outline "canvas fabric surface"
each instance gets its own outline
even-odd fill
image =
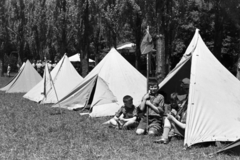
[[[48,70],[49,69],[45,67],[44,76],[48,76],[49,77],[43,79],[27,93],[23,96],[23,97],[33,101],[43,103],[41,104],[50,103],[56,103],[62,98],[69,92],[75,88],[83,79],[78,73],[73,66],[66,55],[65,54],[62,58],[54,68],[51,72],[49,75]],[[46,89],[47,87],[47,95],[44,95],[44,88]],[[51,73],[51,79],[53,80],[50,80],[50,75]],[[46,84],[46,80],[47,78],[47,82]]]
[[[14,79],[9,82],[6,86],[0,89],[2,91],[6,91],[6,93],[25,93],[27,92],[32,88],[39,82],[40,82],[42,78],[39,74],[33,67],[29,61],[28,59],[21,67],[18,73],[14,78]]]
[[[179,81],[183,78],[190,78],[190,84],[188,102],[188,110],[185,135],[184,141],[184,145],[190,146],[199,143],[214,141],[235,141],[240,138],[240,84],[239,80],[230,73],[213,55],[207,47],[201,37],[198,30],[196,30],[195,34],[185,54],[179,63],[159,85],[161,91],[165,92],[168,94],[174,91],[181,91]]]
[[[114,115],[117,111],[123,104],[122,99],[125,95],[130,95],[135,98],[133,98],[133,102],[135,105],[140,103],[142,97],[146,92],[146,78],[139,72],[118,53],[113,47],[106,56],[102,60],[84,79],[78,86],[60,101],[60,103],[53,105],[56,107],[59,105],[64,108],[72,109],[86,106],[89,102],[92,93],[92,98],[90,103],[91,109],[90,116],[95,117],[107,116]]]

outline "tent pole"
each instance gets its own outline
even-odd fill
[[[60,109],[61,107],[59,103],[58,102],[59,102],[59,100],[56,90],[53,80],[51,76],[51,73],[49,71],[50,80],[53,86],[54,91],[57,99],[57,103],[58,103],[59,107]],[[47,65],[48,68],[48,64],[46,63],[44,64]],[[62,113],[61,109],[60,110],[61,115]]]
[[[147,69],[147,93],[149,93],[149,60],[150,58],[149,57],[150,53],[147,53],[147,63],[146,61]],[[147,132],[148,132],[149,118],[149,108],[147,105]]]

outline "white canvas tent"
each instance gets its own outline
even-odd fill
[[[17,75],[16,75],[10,80],[6,86],[0,89],[0,91],[7,91],[12,85],[13,84],[14,84],[16,80],[19,75],[20,71],[21,72],[25,65],[25,61],[20,68]]]
[[[81,61],[80,57],[80,53],[78,53],[74,55],[69,57],[69,60],[72,62],[80,62]],[[94,60],[90,59],[89,58],[89,62],[92,62],[90,63],[95,62]]]
[[[31,63],[27,60],[21,67],[17,75],[4,87],[0,89],[2,91],[6,91],[6,93],[23,93],[27,92],[40,81],[41,81],[42,78],[36,70],[32,67]]]
[[[56,108],[60,104],[61,107],[71,109],[78,108],[82,108],[90,104],[91,111],[90,116],[93,117],[107,116],[114,115],[115,113],[123,104],[122,100],[125,95],[129,95],[133,97],[134,104],[136,105],[140,104],[141,98],[146,92],[146,78],[139,72],[130,64],[113,48],[110,51],[102,60],[84,79],[76,88],[60,101],[60,103],[54,105]]]
[[[44,77],[41,81],[28,92],[23,97],[33,101],[43,103],[41,104],[50,103],[57,103],[59,99],[63,98],[64,96],[80,83],[83,79],[77,72],[70,62],[67,56],[65,54],[62,58],[54,68],[51,72],[51,79],[48,72],[48,68],[49,67],[45,66]]]
[[[180,84],[179,80],[186,77],[190,77],[190,85],[188,101],[187,118],[186,128],[185,132],[184,145],[190,146],[198,143],[214,141],[235,141],[240,138],[240,81],[229,72],[213,55],[207,47],[199,34],[198,30],[196,30],[194,37],[182,59],[179,63],[159,85],[161,91],[165,92],[168,96],[172,91],[177,91]]]

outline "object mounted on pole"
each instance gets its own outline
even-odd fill
[[[141,47],[140,47],[142,55],[143,54],[147,54],[146,57],[147,73],[147,92],[149,92],[149,66],[151,58],[150,57],[151,55],[150,54],[154,47],[153,41],[151,36],[149,32],[149,26],[147,26],[146,33],[146,34],[143,39],[141,43]],[[148,120],[149,110],[147,106],[147,129],[148,127],[148,123],[149,125]]]
[[[141,43],[141,48],[140,46],[141,52],[141,54],[145,54],[149,53],[153,50],[154,46],[152,38],[149,32],[149,25],[146,30],[146,34],[143,39]]]

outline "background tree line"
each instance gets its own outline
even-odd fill
[[[150,25],[150,33],[153,38],[157,52],[157,56],[156,73],[160,81],[164,78],[169,71],[179,60],[189,43],[194,33],[195,28],[199,28],[202,36],[209,48],[219,61],[235,75],[237,72],[236,62],[240,59],[240,0],[180,0],[176,1],[172,0],[37,0],[0,0],[0,57],[3,63],[5,53],[9,55],[13,51],[17,53],[22,60],[27,59],[42,59],[46,56],[49,59],[54,59],[55,55],[60,57],[67,52],[69,56],[78,52],[81,53],[82,76],[84,76],[89,72],[88,63],[89,56],[97,62],[101,59],[104,49],[114,47],[123,42],[133,42],[136,44],[135,60],[135,67],[139,70],[141,57],[140,48],[141,41],[145,33],[146,27]]]

